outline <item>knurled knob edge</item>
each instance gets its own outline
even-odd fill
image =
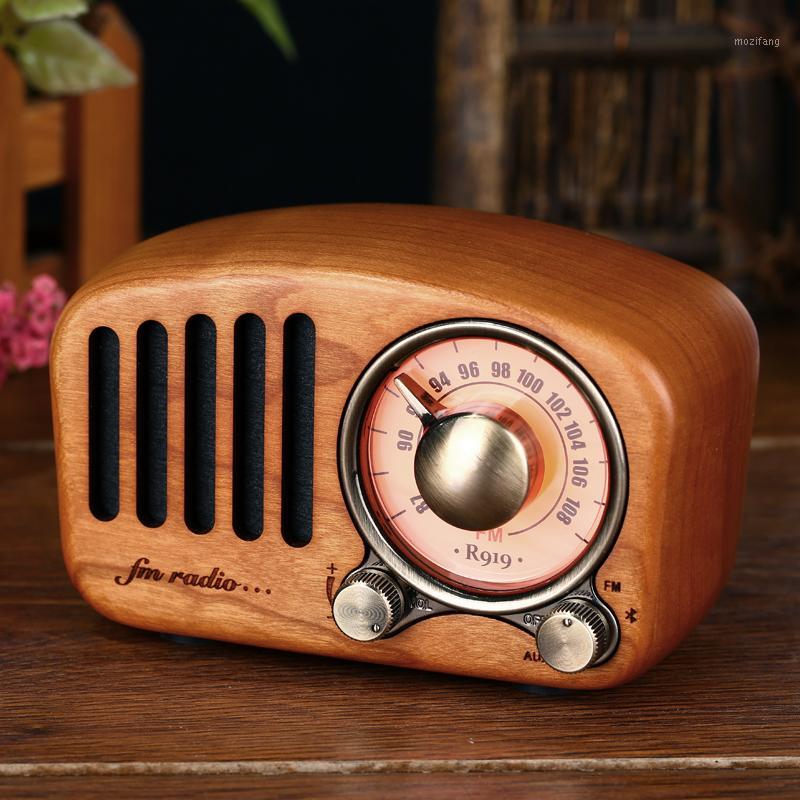
[[[606,652],[609,642],[609,626],[602,612],[587,600],[577,599],[567,599],[558,604],[548,616],[553,616],[560,613],[567,613],[586,625],[593,633],[595,642],[594,653],[590,665]]]
[[[360,583],[368,586],[380,594],[387,604],[389,610],[386,627],[382,635],[386,635],[402,615],[404,608],[404,601],[402,592],[393,579],[380,569],[369,568],[360,571],[349,578],[345,583],[345,587]]]

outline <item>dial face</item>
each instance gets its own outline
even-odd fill
[[[419,569],[450,587],[476,595],[510,595],[534,591],[563,575],[587,553],[602,527],[609,500],[612,473],[603,428],[593,407],[575,380],[543,353],[501,337],[461,335],[432,342],[406,356],[378,382],[361,418],[357,451],[359,480],[372,517],[392,546]],[[494,432],[498,425],[513,435],[514,447],[501,452],[499,457],[516,456],[507,483],[525,487],[513,497],[505,497],[504,482],[482,480],[481,471],[491,467],[492,454],[479,449],[484,445],[469,438],[476,430]],[[434,437],[446,439],[444,453],[433,463],[424,452]],[[469,523],[471,516],[482,521],[493,516],[500,523],[482,531]],[[480,496],[481,488],[491,485],[493,496]],[[450,506],[439,501],[441,483]]]

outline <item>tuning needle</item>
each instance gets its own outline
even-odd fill
[[[403,373],[394,379],[394,384],[404,399],[425,427],[436,421],[438,415],[446,409],[422,387],[407,374]]]

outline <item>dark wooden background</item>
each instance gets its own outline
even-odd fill
[[[527,692],[509,685],[206,642],[183,643],[109,622],[84,604],[66,579],[59,548],[53,456],[46,419],[33,415],[30,398],[45,395],[1,393],[0,498],[0,794],[15,797],[61,796],[88,798],[121,795],[240,797],[284,796],[480,797],[506,793],[564,798],[800,797],[800,603],[797,596],[800,555],[800,408],[797,403],[799,325],[770,323],[761,327],[763,371],[742,539],[736,569],[719,603],[680,649],[639,681],[612,691],[555,695]]]

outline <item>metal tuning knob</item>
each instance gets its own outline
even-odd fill
[[[404,595],[396,582],[383,571],[375,568],[367,568],[352,574],[336,594],[333,604],[333,617],[340,630],[350,638],[360,641],[373,641],[386,635],[403,615],[405,607]]]
[[[501,422],[479,413],[459,413],[447,415],[445,408],[408,375],[402,374],[393,381],[397,389],[423,424],[425,431],[418,445],[414,463],[415,480],[426,503],[436,515],[454,527],[467,530],[485,530],[502,526],[518,513],[528,494],[531,482],[530,456],[520,438]]]
[[[540,625],[536,634],[537,648],[540,655],[548,665],[561,672],[570,673],[578,672],[591,666],[606,652],[610,641],[610,627],[605,615],[591,602],[581,599],[570,599],[560,602]]]
[[[415,462],[415,476],[420,492],[433,512],[455,527],[468,530],[485,530],[502,526],[516,515],[526,498],[531,483],[527,452],[517,436],[500,423],[482,414],[466,413],[444,418],[423,435],[418,447]]]

